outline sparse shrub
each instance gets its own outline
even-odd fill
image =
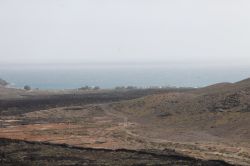
[[[132,90],[139,89],[135,86],[119,86],[115,87],[115,90]]]
[[[26,91],[31,90],[31,87],[29,85],[25,85],[24,88],[24,90],[28,90]]]
[[[101,88],[99,86],[95,86],[93,87],[89,86],[85,86],[77,89],[80,90],[99,90]]]
[[[84,86],[84,87],[79,88],[79,90],[90,90],[92,88],[88,86]]]
[[[92,89],[97,90],[101,89],[100,88],[99,86],[96,86]]]
[[[131,90],[137,89],[137,87],[133,86],[127,86],[126,89]]]
[[[115,90],[124,90],[126,88],[123,86],[119,86],[115,87]]]

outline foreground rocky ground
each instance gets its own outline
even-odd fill
[[[133,166],[146,165],[161,165],[168,166],[177,165],[181,166],[185,165],[200,166],[231,166],[223,161],[207,161],[196,159],[190,157],[184,156],[173,151],[167,150],[158,151],[154,150],[141,150],[139,151],[122,149],[114,150],[101,149],[83,148],[69,146],[61,144],[40,143],[5,139],[0,139],[0,164],[8,166],[24,166],[28,165],[32,166],[43,165],[63,166],[84,165],[93,166],[97,165],[116,166],[121,165],[128,166],[135,165]]]

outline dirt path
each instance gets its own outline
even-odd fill
[[[245,147],[238,147],[216,142],[183,142],[170,140],[160,137],[154,135],[155,131],[153,131],[152,124],[145,125],[135,119],[132,120],[129,116],[122,112],[114,109],[108,104],[99,104],[95,105],[91,105],[84,107],[71,108],[72,110],[65,109],[64,107],[50,110],[29,113],[28,119],[32,119],[32,117],[39,117],[47,118],[54,115],[60,117],[62,116],[64,121],[61,123],[52,123],[47,119],[48,123],[42,124],[11,125],[18,121],[14,119],[9,119],[5,122],[11,124],[9,127],[0,129],[0,137],[38,141],[45,141],[55,143],[63,143],[76,146],[96,148],[117,149],[121,148],[130,149],[156,149],[161,150],[168,149],[172,149],[182,154],[188,155],[196,158],[207,159],[225,160],[231,163],[236,163],[244,165],[250,165],[250,159],[249,154],[250,150]],[[73,115],[78,118],[81,120],[70,124],[75,118],[71,119]],[[159,131],[163,132],[168,126],[161,126]],[[73,110],[75,114],[68,114]],[[146,130],[145,127],[149,127]]]
[[[166,148],[168,149],[172,149],[183,154],[195,157],[209,160],[210,159],[222,159],[231,163],[236,164],[234,163],[245,165],[250,165],[250,157],[249,155],[250,149],[242,147],[237,147],[226,144],[214,142],[205,142],[201,143],[191,142],[176,142],[170,141],[166,139],[162,139],[151,137],[147,137],[140,135],[134,131],[130,129],[135,127],[140,128],[140,124],[136,122],[130,122],[128,117],[124,114],[115,110],[107,104],[100,104],[99,107],[104,111],[106,115],[111,116],[118,119],[123,123],[124,123],[123,128],[128,137],[132,137],[140,143],[143,143],[146,148],[151,148],[153,149],[158,148],[162,149]],[[134,124],[131,127],[130,124]]]

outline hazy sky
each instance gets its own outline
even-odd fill
[[[0,64],[6,64],[13,63],[17,64],[28,63],[122,63],[139,63],[143,64],[152,63],[160,63],[168,65],[217,65],[228,66],[232,65],[245,66],[250,66],[250,0],[0,0]]]

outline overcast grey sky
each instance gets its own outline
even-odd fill
[[[245,66],[250,66],[250,0],[0,0],[0,64],[45,63],[114,63],[159,63],[175,65],[217,65],[228,66],[232,65]]]

